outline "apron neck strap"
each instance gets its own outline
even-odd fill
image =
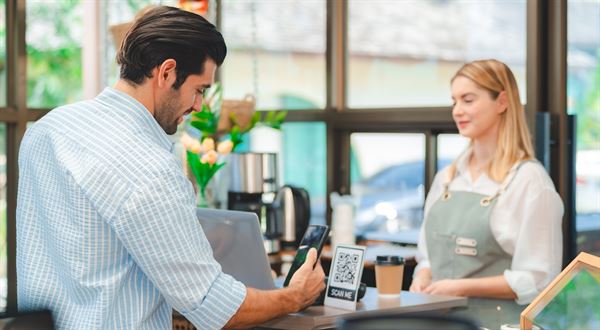
[[[509,171],[508,175],[502,183],[500,187],[494,194],[490,196],[485,198],[489,201],[494,199],[504,192],[513,180],[516,175],[518,169],[524,164],[528,162],[534,162],[537,160],[533,159],[531,160],[519,161],[514,164]],[[443,185],[443,194],[448,193],[450,184],[454,180],[456,171],[455,169],[453,175],[449,175]]]

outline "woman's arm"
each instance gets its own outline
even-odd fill
[[[431,267],[428,255],[425,227],[425,219],[434,203],[442,195],[442,179],[446,176],[447,168],[442,171],[437,173],[432,184],[431,189],[426,198],[424,208],[424,213],[425,217],[419,233],[418,247],[416,257],[417,265],[413,276],[413,280],[409,290],[413,292],[422,292],[431,282],[432,276],[431,271]]]
[[[409,291],[414,292],[424,292],[424,291],[431,283],[431,269],[429,268],[421,268],[413,278],[412,284],[411,285]]]
[[[509,217],[519,220],[519,226],[514,225],[503,230],[507,232],[514,228],[519,228],[518,235],[514,238],[511,267],[504,272],[505,279],[518,296],[517,303],[522,304],[530,303],[561,271],[562,261],[562,225],[563,206],[560,197],[552,188],[547,188],[529,189],[523,203],[524,208],[512,211]],[[506,240],[499,237],[498,242],[503,245]],[[528,185],[532,188],[536,187],[533,183]]]
[[[508,284],[504,276],[502,275],[489,277],[441,280],[433,283],[424,289],[423,293],[433,294],[458,296],[492,298],[505,299],[515,299],[516,295]]]

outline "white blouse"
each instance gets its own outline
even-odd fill
[[[528,304],[561,272],[562,254],[562,229],[563,203],[545,169],[538,162],[527,162],[520,167],[511,183],[499,197],[491,215],[490,226],[494,237],[505,252],[512,256],[511,268],[504,271],[504,276],[508,284],[517,296],[516,303],[521,304]],[[468,191],[492,196],[501,186],[485,174],[481,174],[474,183],[467,166],[470,152],[466,152],[458,159],[456,176],[449,186],[450,191]],[[443,184],[447,180],[449,167],[436,174],[432,187],[426,199],[424,213],[426,222],[428,213],[432,206],[440,197],[443,192]],[[425,234],[422,226],[419,239],[417,258],[418,264],[415,274],[422,268],[430,268]]]

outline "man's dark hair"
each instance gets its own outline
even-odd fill
[[[117,63],[121,65],[120,72],[120,78],[140,85],[146,77],[151,78],[153,69],[168,59],[173,59],[177,62],[176,71],[176,80],[172,88],[178,89],[190,74],[202,74],[204,69],[204,63],[209,58],[219,66],[223,63],[227,50],[222,34],[217,31],[215,26],[199,15],[173,7],[159,6],[148,11],[134,22],[124,39],[116,58]]]

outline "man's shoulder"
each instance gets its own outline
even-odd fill
[[[98,102],[94,99],[89,99],[91,100],[86,100],[63,105],[57,107],[52,110],[46,115],[41,119],[37,122],[53,121],[62,119],[66,117],[68,118],[80,116],[86,116],[86,112],[92,111],[93,109],[97,109],[103,106],[102,104]]]
[[[47,136],[60,135],[65,136],[69,136],[80,132],[84,133],[88,131],[87,126],[94,123],[100,124],[97,118],[97,114],[103,111],[103,106],[94,100],[87,100],[57,107],[50,111],[40,119],[27,128],[26,135],[32,135],[41,134]]]

